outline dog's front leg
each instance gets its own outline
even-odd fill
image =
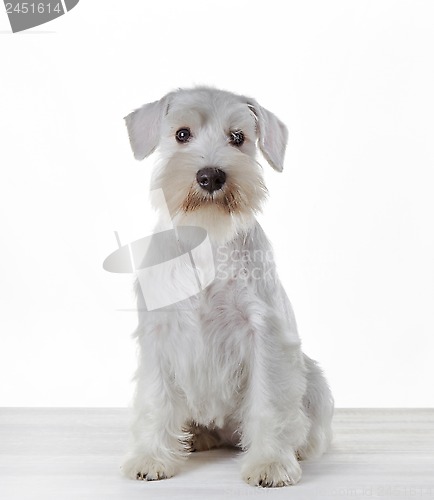
[[[182,397],[173,380],[161,367],[161,361],[156,353],[148,345],[142,348],[142,360],[137,376],[138,377],[134,410],[134,418],[132,428],[132,450],[126,459],[122,468],[125,475],[133,479],[145,480],[149,481],[168,478],[175,474],[179,465],[187,456],[187,441],[190,436],[185,430],[185,423],[187,419],[186,407]]]
[[[248,484],[269,487],[283,486],[297,483],[301,477],[301,469],[296,457],[296,450],[305,443],[309,427],[309,421],[303,410],[302,400],[306,385],[305,368],[299,344],[290,343],[285,337],[277,321],[259,319],[251,333],[251,349],[247,365],[248,375],[248,383],[242,417],[242,444],[246,452],[243,458],[242,477]]]

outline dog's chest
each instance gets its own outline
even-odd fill
[[[245,390],[248,374],[249,360],[251,356],[253,330],[250,318],[252,311],[259,314],[263,306],[258,297],[257,281],[251,271],[263,267],[261,262],[255,262],[251,259],[245,258],[241,252],[225,249],[226,253],[220,248],[216,268],[218,277],[202,294],[194,305],[194,319],[195,327],[190,331],[188,352],[189,360],[189,371],[182,384],[190,408],[197,422],[207,425],[212,422],[221,424],[224,417],[236,413]]]
[[[237,363],[235,359],[227,359],[223,364],[220,357],[214,352],[208,352],[204,358],[195,365],[200,369],[196,373],[191,385],[184,388],[190,412],[196,422],[206,426],[213,424],[219,427],[223,427],[225,420],[230,416],[234,414],[239,406],[239,402],[244,390],[245,382],[244,371],[245,369],[243,364]]]
[[[178,345],[178,349],[170,349],[170,365],[174,372],[176,383],[184,395],[193,419],[199,424],[222,426],[226,418],[233,415],[237,410],[246,385],[246,376],[247,338],[242,338],[244,332],[240,328],[240,317],[228,314],[233,301],[226,292],[222,297],[212,286],[202,298],[200,305],[188,314],[188,323],[183,323],[175,342],[182,338],[182,346]]]
[[[239,400],[243,393],[245,387],[246,369],[243,349],[235,341],[236,332],[224,328],[216,329],[213,320],[207,321],[203,316],[198,318],[198,328],[190,337],[189,345],[187,350],[188,362],[183,364],[185,370],[182,377],[178,376],[178,382],[184,394],[191,413],[195,421],[203,425],[213,424],[222,428],[225,418],[234,413],[239,405]]]

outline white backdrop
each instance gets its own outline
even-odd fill
[[[286,123],[291,133],[284,173],[278,174],[264,165],[271,195],[261,219],[275,248],[281,276],[294,306],[306,353],[320,360],[333,389],[337,406],[433,406],[434,262],[433,216],[434,212],[434,56],[433,3],[428,1],[320,1],[290,2],[249,0],[129,2],[81,1],[73,11],[50,23],[20,34],[11,34],[5,12],[0,12],[0,213],[1,221],[0,298],[1,302],[0,405],[47,406],[126,406],[131,400],[136,347],[130,337],[135,324],[132,301],[129,277],[105,273],[101,261],[116,248],[115,229],[124,243],[150,233],[154,216],[147,206],[146,192],[152,160],[138,163],[132,157],[122,117],[134,108],[178,87],[204,83],[253,96]]]

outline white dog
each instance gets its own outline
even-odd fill
[[[162,189],[175,230],[184,226],[203,228],[212,251],[208,262],[203,262],[198,266],[214,268],[213,280],[203,290],[167,307],[150,311],[138,286],[139,325],[136,334],[141,352],[137,378],[132,450],[123,466],[124,473],[133,479],[152,480],[172,477],[189,453],[225,444],[237,445],[242,449],[242,477],[248,484],[272,487],[296,484],[302,475],[299,460],[321,456],[330,442],[333,400],[325,379],[315,362],[302,353],[292,308],[277,276],[269,242],[255,217],[266,194],[260,166],[256,161],[257,145],[274,170],[282,171],[287,138],[287,128],[275,116],[252,99],[215,89],[200,87],[170,93],[158,101],[143,106],[126,117],[130,140],[136,159],[144,159],[158,147],[161,157],[152,179],[152,190]],[[184,285],[174,273],[171,284],[161,280],[160,289],[176,289]],[[188,231],[176,241],[181,246],[189,243]],[[167,252],[167,247],[158,240],[162,256]]]

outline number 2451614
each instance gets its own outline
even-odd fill
[[[25,2],[21,3],[18,3],[15,5],[11,3],[5,3],[7,15],[8,14],[16,13],[21,14],[29,14],[27,13],[38,14],[50,13],[54,12],[59,14],[62,13],[62,8],[60,2],[54,3],[49,2],[45,3],[40,2],[38,3],[30,3]]]

